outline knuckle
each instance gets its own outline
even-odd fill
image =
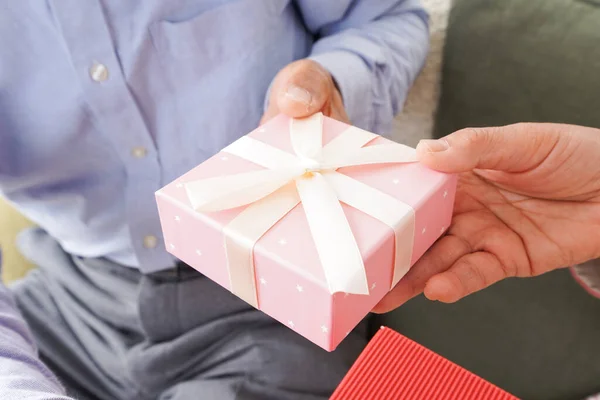
[[[508,163],[508,159],[513,159],[518,152],[508,150],[512,145],[513,149],[515,144],[511,142],[507,136],[508,131],[506,129],[497,127],[489,127],[484,128],[467,128],[461,131],[457,141],[459,146],[463,148],[463,150],[473,161],[476,166],[480,166],[484,164],[486,169],[494,169],[498,167],[500,163]]]
[[[404,279],[403,286],[402,284],[403,290],[406,294],[407,297],[411,298],[421,293],[424,285],[422,284],[418,286],[417,285],[415,281],[411,279]]]
[[[467,257],[463,262],[462,271],[460,280],[464,289],[467,294],[472,293],[489,285],[486,277],[481,268],[471,258]]]
[[[519,265],[521,264],[518,259],[521,254],[512,254],[514,255],[509,255],[505,257],[502,257],[503,259],[498,258],[498,267],[500,271],[500,275],[504,278],[515,277],[519,275]]]
[[[515,234],[508,233],[505,227],[499,226],[495,226],[485,230],[484,234],[482,236],[484,239],[481,244],[481,248],[491,254],[496,254],[496,260],[501,273],[505,277],[512,277],[517,275],[518,271],[518,263],[516,260],[519,254],[507,253],[503,250],[508,244],[511,248],[518,249],[522,247],[519,237]]]
[[[314,64],[316,64],[311,60],[298,60],[294,65],[294,72],[297,74],[305,74],[310,72],[315,68]]]
[[[296,76],[300,76],[307,81],[313,84],[318,85],[328,85],[333,82],[331,76],[327,70],[320,64],[312,60],[300,60],[298,65],[294,71]]]
[[[486,147],[491,143],[493,139],[493,135],[489,128],[467,128],[462,131],[461,138],[465,145],[469,147]]]

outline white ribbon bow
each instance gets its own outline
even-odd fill
[[[330,293],[343,292],[357,294],[370,294],[362,257],[340,202],[360,210],[384,223],[395,231],[394,269],[391,288],[407,272],[410,265],[414,236],[414,210],[408,205],[380,191],[336,171],[340,167],[392,163],[409,163],[417,161],[414,149],[398,144],[364,146],[378,136],[351,126],[324,147],[322,143],[323,115],[319,113],[304,119],[290,119],[290,134],[295,156],[245,135],[222,151],[263,166],[263,170],[187,182],[185,186],[192,207],[198,212],[214,212],[249,205],[224,228],[225,241],[231,292],[258,308],[253,256],[254,245],[264,234],[298,204],[302,203],[309,226],[325,275]]]

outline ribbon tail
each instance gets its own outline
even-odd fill
[[[228,224],[223,229],[225,237],[225,248],[227,259],[230,284],[230,291],[257,309],[259,307],[256,284],[254,257],[254,247],[257,241],[272,227],[298,204],[300,200],[297,192],[293,185],[287,185],[274,193],[257,201],[249,206]]]
[[[367,295],[369,291],[366,273],[361,254],[341,205],[335,193],[321,174],[316,173],[312,178],[296,180],[296,185],[308,222],[309,227],[319,256],[323,266],[329,289],[331,293],[342,292]]]
[[[336,193],[340,201],[369,215],[387,225],[393,230],[395,238],[394,270],[391,279],[391,289],[395,286],[398,282],[410,269],[414,244],[415,212],[413,208],[389,195],[345,175],[335,172],[324,174],[324,177]]]
[[[219,211],[238,207],[250,204],[274,192],[291,181],[299,173],[299,169],[293,169],[270,170],[264,170],[206,179],[189,182],[185,184],[188,197],[193,208],[198,211],[206,212]]]

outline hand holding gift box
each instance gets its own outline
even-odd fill
[[[167,248],[176,256],[243,299],[328,350],[333,350],[345,336],[402,277],[410,267],[443,232],[450,221],[456,181],[454,177],[429,170],[416,162],[414,149],[388,141],[376,135],[316,114],[310,118],[296,119],[280,116],[229,146],[156,194]]]

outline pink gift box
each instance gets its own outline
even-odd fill
[[[388,226],[359,210],[342,203],[342,207],[362,256],[369,288],[369,295],[330,292],[301,202],[263,235],[254,246],[254,278],[259,309],[326,350],[332,351],[389,291],[392,282],[395,242],[394,231]],[[258,165],[228,153],[220,152],[157,192],[156,196],[166,247],[170,253],[227,289],[231,290],[223,228],[246,208],[242,207],[216,212],[199,212],[193,208],[185,188],[186,183],[204,179],[265,169]],[[412,247],[411,266],[443,234],[451,221],[457,177],[430,170],[418,163],[406,163],[345,167],[337,171],[391,196],[414,209],[414,238]],[[289,132],[290,118],[280,115],[252,132],[247,136],[291,154],[293,150]],[[350,126],[325,116],[323,123],[323,145],[327,144]],[[393,143],[384,138],[378,137],[365,146]]]

